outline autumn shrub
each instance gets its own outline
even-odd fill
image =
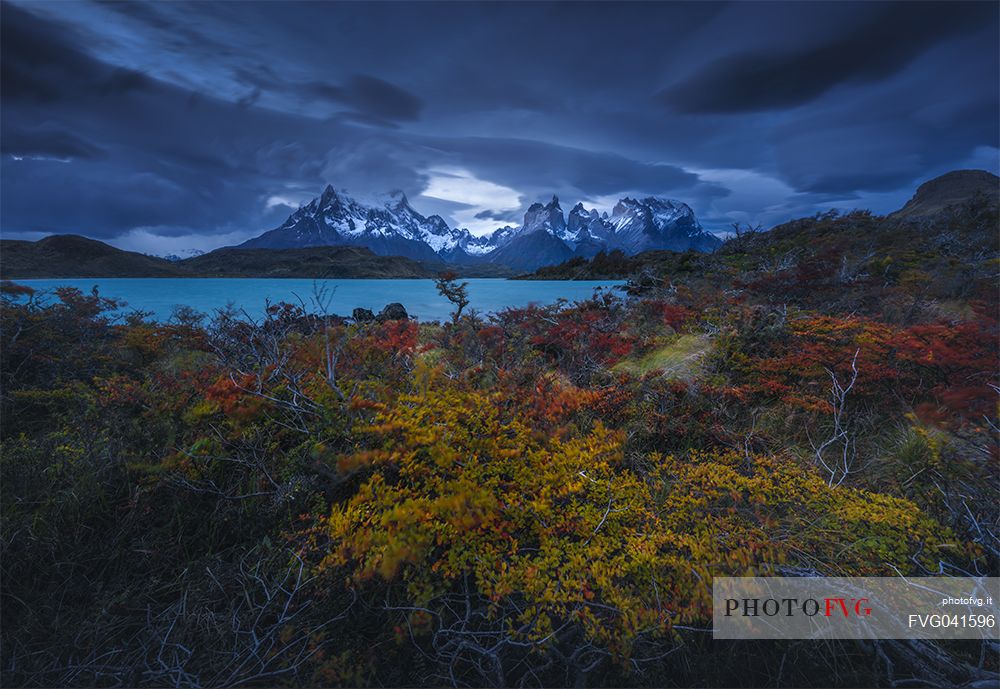
[[[709,623],[712,576],[807,570],[817,574],[882,575],[936,571],[938,558],[969,558],[971,552],[909,501],[865,491],[831,487],[819,475],[791,459],[712,452],[650,457],[646,470],[638,473],[624,464],[623,437],[599,424],[571,438],[537,433],[521,414],[511,414],[497,394],[462,392],[438,384],[419,396],[404,395],[358,431],[366,441],[363,448],[339,459],[340,471],[365,476],[353,497],[334,508],[324,531],[330,551],[321,566],[337,573],[347,567],[351,583],[367,591],[385,591],[384,606],[394,612],[415,643],[437,649],[439,662],[461,666],[469,682],[511,681],[525,648],[561,663],[578,657],[574,672],[645,655],[653,638],[668,640],[687,627]]]

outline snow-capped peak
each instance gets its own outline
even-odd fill
[[[391,209],[397,209],[410,206],[408,200],[405,194],[402,190],[397,189],[389,192],[377,198],[381,205]]]
[[[621,249],[629,253],[655,248],[712,250],[719,240],[702,230],[689,206],[679,201],[654,197],[621,199],[610,214],[587,208],[581,203],[574,205],[566,217],[555,194],[548,203],[534,203],[525,212],[523,224],[517,227],[503,227],[486,236],[473,236],[467,229],[450,227],[440,215],[423,216],[410,205],[405,193],[399,190],[373,197],[354,198],[346,191],[327,184],[321,194],[297,210],[280,227],[242,244],[246,247],[278,248],[351,244],[365,246],[382,255],[401,255],[422,260],[487,260],[490,254],[524,237],[527,244],[516,251],[537,251],[543,244],[551,254],[571,255],[575,252],[591,255],[599,250]],[[536,232],[551,235],[555,240],[545,240]],[[511,251],[498,253],[510,259]],[[564,249],[554,250],[560,243]]]
[[[524,217],[524,221],[520,234],[528,234],[540,231],[544,231],[559,237],[565,233],[565,219],[557,197],[553,195],[552,200],[547,204],[535,203],[530,206]]]

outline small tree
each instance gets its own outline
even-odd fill
[[[762,230],[762,225],[759,223],[755,225],[751,225],[750,223],[732,222],[731,226],[734,232],[734,236],[738,239],[745,237],[745,236],[759,234]]]
[[[440,274],[435,281],[438,292],[456,306],[456,310],[452,315],[453,320],[456,324],[461,316],[463,310],[469,303],[467,288],[468,282],[457,283],[457,273],[451,271],[447,271]]]

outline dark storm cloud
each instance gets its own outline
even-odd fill
[[[917,182],[963,164],[996,168],[998,53],[996,4],[854,3],[185,3],[20,3],[3,5],[0,141],[3,195],[0,228],[4,234],[74,231],[116,241],[138,229],[151,236],[223,242],[271,228],[328,182],[361,194],[403,188],[418,209],[481,224],[519,222],[526,205],[557,193],[567,204],[630,194],[666,195],[688,201],[704,220],[725,228],[732,218],[778,222],[835,203],[901,205]],[[447,175],[505,199],[520,198],[521,207],[463,196],[420,197],[433,181]]]
[[[474,217],[481,220],[493,220],[499,223],[514,223],[520,220],[520,211],[500,211],[488,209],[475,214]]]
[[[887,6],[857,29],[823,43],[792,52],[745,53],[729,55],[719,59],[681,83],[661,93],[660,100],[685,113],[733,113],[774,109],[799,105],[810,101],[842,82],[871,82],[894,74],[933,45],[959,34],[979,29],[995,17],[996,6],[981,2],[965,9],[957,9],[953,3],[920,2],[901,11],[899,6]]]
[[[0,151],[18,157],[52,158],[69,160],[76,159],[90,159],[100,157],[103,153],[101,148],[88,142],[73,134],[48,125],[5,130],[2,142],[0,142]]]
[[[699,176],[674,165],[640,162],[612,153],[585,150],[528,140],[508,138],[477,138],[454,139],[450,144],[457,162],[485,173],[488,178],[515,188],[526,185],[537,188],[574,189],[587,195],[597,196],[632,190],[665,192],[691,189],[699,184]]]
[[[25,232],[78,232],[101,238],[113,237],[128,229],[154,224],[179,227],[189,220],[192,206],[203,212],[208,209],[193,195],[179,188],[169,180],[154,173],[141,173],[130,176],[115,174],[114,168],[101,162],[86,166],[87,178],[69,164],[43,160],[18,161],[19,175],[5,174],[4,190],[4,225],[13,224]],[[101,179],[101,193],[96,193],[88,176]],[[44,179],[44,200],[37,184]],[[206,213],[215,223],[223,219]],[[9,168],[5,162],[5,173]]]
[[[326,178],[341,180],[363,190],[401,188],[412,194],[424,189],[428,175],[418,172],[443,165],[475,172],[478,177],[522,192],[528,203],[557,194],[566,199],[630,193],[663,194],[697,194],[705,198],[726,196],[727,191],[717,185],[703,182],[698,175],[669,164],[640,162],[614,153],[584,150],[537,141],[512,138],[456,137],[405,135],[375,132],[364,136],[358,134],[330,149]]]
[[[140,73],[133,70],[111,67],[94,60],[67,40],[69,34],[67,30],[37,19],[30,14],[12,6],[4,5],[2,26],[3,60],[0,70],[0,95],[5,105],[22,101],[33,101],[55,105],[87,93],[106,95],[125,92],[151,86],[151,81]]]
[[[353,74],[340,84],[321,81],[293,82],[282,78],[265,66],[254,69],[240,68],[236,72],[240,79],[251,85],[251,91],[238,101],[241,105],[248,106],[257,103],[264,91],[286,94],[303,102],[324,102],[338,106],[347,106],[351,110],[337,113],[337,118],[359,121],[369,124],[394,127],[395,123],[418,120],[424,104],[422,99],[398,86],[380,78],[365,74]]]
[[[107,239],[139,226],[197,226],[210,233],[249,217],[238,209],[253,181],[229,146],[214,150],[211,141],[221,132],[236,133],[242,128],[232,121],[231,106],[221,106],[207,97],[193,103],[187,93],[94,60],[75,47],[70,29],[41,21],[15,7],[3,6],[3,93],[4,111],[2,126],[3,184],[2,226],[5,232],[80,232]]]
[[[163,33],[174,47],[187,50],[197,45],[201,50],[224,56],[233,54],[232,48],[224,42],[214,40],[210,35],[196,28],[196,24],[179,22],[163,12],[167,8],[161,3],[124,2],[117,0],[98,0],[94,3],[106,7],[116,13],[130,17]]]
[[[305,91],[335,102],[343,103],[362,113],[385,120],[396,121],[405,121],[418,119],[423,104],[420,98],[382,79],[361,74],[351,76],[344,85],[333,85],[314,81],[302,86]]]

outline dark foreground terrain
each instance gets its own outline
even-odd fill
[[[260,322],[180,310],[168,324],[110,317],[114,304],[96,294],[60,289],[49,306],[23,286],[5,282],[0,319],[3,686],[271,686],[275,685],[546,686],[996,686],[997,648],[975,642],[712,642],[711,578],[721,575],[997,575],[998,208],[989,196],[973,192],[922,215],[882,218],[865,213],[821,216],[734,238],[713,255],[667,254],[638,263],[627,294],[541,309],[507,310],[485,319],[463,313],[460,284],[441,283],[457,305],[453,320],[436,325],[389,319],[360,323],[307,318],[298,306],[278,305]]]

